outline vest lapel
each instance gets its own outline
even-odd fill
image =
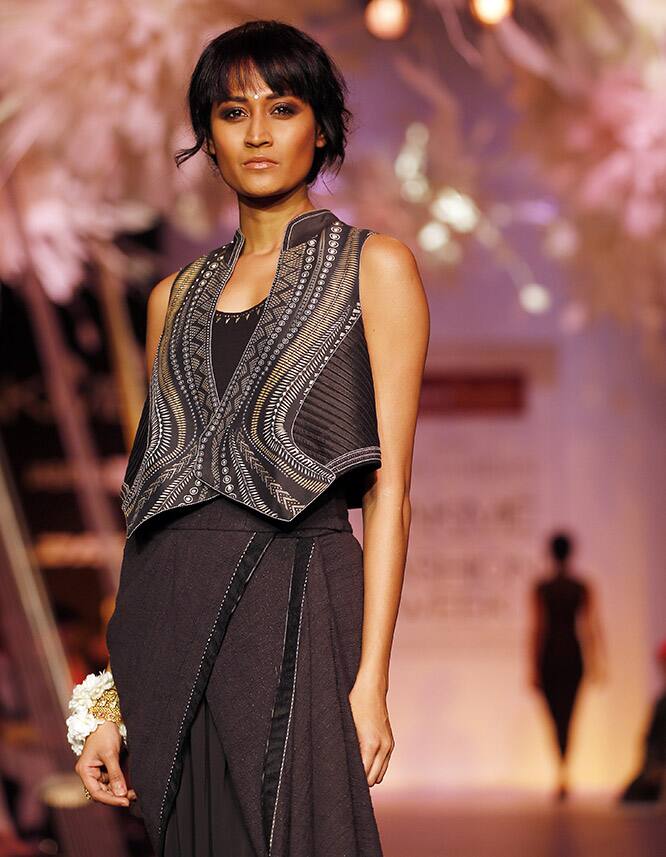
[[[239,408],[257,371],[263,366],[266,352],[272,347],[282,328],[286,317],[297,302],[294,294],[300,278],[306,247],[316,247],[318,237],[336,217],[329,209],[318,209],[298,215],[287,223],[273,281],[267,299],[237,367],[220,399],[214,381],[211,344],[215,310],[219,297],[230,279],[245,242],[245,237],[241,230],[237,229],[231,242],[212,252],[204,264],[199,283],[194,290],[185,332],[192,381],[206,428],[205,435],[210,436],[221,421],[225,424]],[[308,253],[308,259],[317,258],[316,254]],[[312,267],[312,261],[304,263]]]

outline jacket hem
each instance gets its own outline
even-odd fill
[[[375,445],[361,448],[345,453],[327,462],[326,466],[330,468],[337,476],[347,472],[355,468],[360,465],[374,463],[377,467],[381,467],[381,452],[380,447]]]

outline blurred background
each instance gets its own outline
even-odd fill
[[[655,857],[666,852],[664,765],[666,758],[666,531],[663,512],[666,465],[666,4],[658,0],[302,0],[229,4],[212,0],[5,0],[0,9],[0,752],[0,854],[150,855],[141,822],[129,813],[85,803],[63,725],[72,685],[106,665],[105,624],[112,609],[125,535],[117,494],[146,390],[143,357],[146,297],[156,281],[231,238],[238,221],[235,199],[200,155],[176,169],[172,155],[190,142],[184,98],[192,67],[208,39],[249,18],[278,18],[305,29],[324,44],[347,78],[355,121],[343,171],[316,183],[311,200],[349,223],[397,236],[415,251],[428,293],[432,330],[415,451],[409,555],[392,659],[389,704],[396,745],[385,780],[371,789],[386,857],[495,857],[521,850],[545,857]]]

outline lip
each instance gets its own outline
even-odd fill
[[[267,158],[254,158],[248,160],[243,163],[243,166],[252,169],[263,169],[278,165],[277,162]]]

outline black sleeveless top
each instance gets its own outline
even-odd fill
[[[218,394],[221,399],[236,368],[251,334],[258,321],[262,309],[267,297],[261,302],[246,310],[238,312],[230,312],[215,310],[212,337],[212,349],[213,367]]]

